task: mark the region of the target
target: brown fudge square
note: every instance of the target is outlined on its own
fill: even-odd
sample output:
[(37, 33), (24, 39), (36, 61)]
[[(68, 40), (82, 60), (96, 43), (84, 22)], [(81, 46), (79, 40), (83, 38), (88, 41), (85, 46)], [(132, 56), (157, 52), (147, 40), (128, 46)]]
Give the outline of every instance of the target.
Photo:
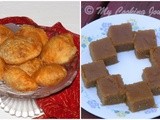
[(151, 90), (154, 96), (155, 95), (160, 95), (160, 68), (158, 67), (148, 67), (144, 69), (143, 72), (142, 76), (144, 81), (147, 82), (147, 83)]
[(106, 65), (110, 65), (118, 62), (117, 58), (117, 54), (116, 51), (109, 38), (105, 38), (98, 40), (90, 43), (89, 48), (90, 46), (90, 53), (93, 61), (103, 60), (105, 64)]
[(111, 40), (116, 49), (117, 52), (125, 51), (134, 49), (133, 39), (134, 35), (134, 32), (132, 32), (132, 27), (130, 23), (123, 23), (125, 24), (118, 25), (114, 25), (109, 28), (108, 32), (108, 36)]
[(137, 58), (142, 59), (140, 58), (145, 58), (149, 57), (150, 53), (149, 55), (149, 51), (157, 46), (156, 38), (155, 33), (155, 31), (153, 30), (145, 30), (143, 31), (139, 30), (136, 34), (134, 39), (134, 43), (135, 51)]
[(160, 47), (156, 47), (156, 48), (150, 50), (150, 60), (153, 66), (159, 66), (160, 68)]
[(130, 85), (126, 85), (126, 94), (127, 100), (126, 98), (127, 106), (128, 104), (130, 110), (133, 112), (134, 112), (150, 108), (155, 106), (155, 101), (154, 103), (153, 95), (150, 89), (147, 84), (148, 83), (142, 82), (137, 82), (139, 83), (135, 83)]
[(98, 80), (97, 81), (97, 86), (96, 84), (97, 89), (97, 93), (103, 105), (108, 105), (120, 103), (125, 102), (125, 88), (124, 84), (120, 75), (119, 74), (117, 75), (107, 76)]
[(107, 75), (109, 75), (108, 70), (107, 70), (103, 61), (97, 61), (95, 62), (94, 62), (82, 65), (82, 73), (81, 71), (82, 75), (82, 78), (84, 82), (84, 84), (86, 88), (93, 87), (96, 85), (96, 80), (97, 80)]

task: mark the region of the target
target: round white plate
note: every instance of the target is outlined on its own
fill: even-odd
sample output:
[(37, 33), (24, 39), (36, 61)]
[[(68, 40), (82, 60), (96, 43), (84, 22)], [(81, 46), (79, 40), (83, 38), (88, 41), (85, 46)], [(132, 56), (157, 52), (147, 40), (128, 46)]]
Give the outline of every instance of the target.
[[(89, 63), (92, 62), (89, 51), (89, 47), (88, 46), (90, 42), (99, 39), (106, 37), (106, 34), (108, 30), (109, 26), (129, 22), (132, 24), (132, 28), (134, 31), (141, 30), (150, 29), (154, 29), (156, 33), (157, 41), (159, 47), (160, 43), (160, 20), (146, 16), (139, 15), (133, 14), (121, 14), (119, 15), (115, 15), (99, 19), (89, 24), (82, 28), (81, 33), (81, 64)], [(102, 105), (97, 95), (97, 92), (95, 87), (87, 89), (85, 88), (82, 79), (81, 82), (81, 104), (82, 108), (95, 115), (104, 118), (153, 118), (160, 115), (160, 96), (154, 96), (154, 98), (157, 108), (152, 108), (138, 112), (132, 113), (129, 109), (127, 105), (125, 103), (113, 105), (108, 105), (102, 106)], [(130, 51), (122, 52), (118, 53), (118, 57), (119, 63), (109, 66), (106, 67), (108, 70), (110, 74), (121, 74), (122, 77), (125, 84), (131, 84), (139, 81), (143, 81), (141, 76), (144, 68), (147, 67), (151, 66), (151, 64), (148, 59), (140, 59), (142, 60), (137, 59), (134, 53), (134, 49)]]

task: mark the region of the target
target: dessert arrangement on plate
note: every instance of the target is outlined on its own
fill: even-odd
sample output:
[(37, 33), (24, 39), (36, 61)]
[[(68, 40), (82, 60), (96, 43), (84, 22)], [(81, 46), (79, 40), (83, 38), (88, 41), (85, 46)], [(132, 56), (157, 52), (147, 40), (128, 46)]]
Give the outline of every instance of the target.
[[(128, 106), (130, 111), (135, 112), (142, 110), (148, 109), (149, 108), (156, 107), (154, 100), (153, 95), (160, 95), (160, 84), (159, 86), (160, 81), (159, 77), (160, 73), (158, 67), (160, 62), (159, 57), (160, 59), (160, 50), (157, 46), (155, 31), (151, 29), (147, 30), (132, 31), (132, 25), (129, 23), (125, 23), (118, 25), (113, 25), (109, 27), (107, 35), (108, 37), (94, 41), (89, 44), (89, 49), (91, 57), (93, 61), (92, 63), (82, 64), (82, 79), (86, 88), (96, 87), (98, 96), (100, 100), (103, 105), (111, 105), (120, 103), (124, 103)], [(106, 66), (114, 64), (118, 62), (117, 56), (117, 52), (127, 51), (130, 50), (134, 50), (135, 48), (135, 53), (138, 59), (149, 58), (152, 64), (152, 67), (145, 68), (143, 71), (143, 81), (127, 85), (124, 84), (120, 74), (113, 75), (109, 74), (108, 69), (107, 71)]]

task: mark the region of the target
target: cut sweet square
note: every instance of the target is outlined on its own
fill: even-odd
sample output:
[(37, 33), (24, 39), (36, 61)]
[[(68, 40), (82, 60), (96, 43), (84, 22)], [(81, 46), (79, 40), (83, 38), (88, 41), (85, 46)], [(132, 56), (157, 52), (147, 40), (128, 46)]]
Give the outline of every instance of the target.
[(117, 75), (107, 76), (98, 80), (97, 81), (97, 93), (103, 105), (109, 105), (114, 104), (121, 103), (125, 102), (125, 88), (124, 84), (120, 75), (119, 74)]
[(148, 58), (150, 56), (149, 51), (157, 46), (156, 38), (155, 33), (155, 31), (153, 30), (145, 30), (143, 31), (139, 30), (136, 34), (134, 39), (134, 43), (135, 51), (137, 58), (141, 59), (144, 58)]
[(109, 75), (108, 70), (107, 70), (103, 61), (97, 61), (95, 62), (94, 62), (82, 65), (82, 73), (81, 71), (82, 75), (82, 78), (84, 82), (84, 84), (87, 88), (92, 87), (94, 87), (96, 85), (96, 81), (101, 78), (107, 76), (105, 75)]
[(160, 47), (156, 47), (156, 48), (150, 50), (150, 60), (153, 66), (159, 66), (160, 68)]
[(148, 83), (143, 82), (139, 82), (137, 83), (136, 83), (129, 85), (126, 86), (126, 94), (127, 100), (126, 98), (127, 106), (128, 104), (130, 110), (133, 112), (134, 112), (147, 109), (155, 106), (155, 101), (154, 103), (153, 95), (150, 89), (147, 84)]
[(105, 65), (110, 65), (118, 62), (117, 57), (117, 55), (116, 50), (112, 44), (112, 43), (109, 38), (105, 38), (98, 40), (90, 43), (89, 48), (90, 46), (90, 53), (93, 61), (102, 60), (104, 61)]
[(134, 32), (132, 32), (132, 27), (130, 23), (126, 23), (124, 24), (118, 25), (114, 25), (109, 28), (108, 32), (107, 36), (108, 34), (108, 36), (111, 40), (116, 49), (117, 52), (125, 51), (134, 49), (133, 39), (134, 35)]
[(160, 68), (158, 67), (148, 67), (144, 69), (143, 72), (142, 76), (144, 81), (147, 82), (147, 83), (151, 90), (154, 96), (155, 95), (160, 95)]

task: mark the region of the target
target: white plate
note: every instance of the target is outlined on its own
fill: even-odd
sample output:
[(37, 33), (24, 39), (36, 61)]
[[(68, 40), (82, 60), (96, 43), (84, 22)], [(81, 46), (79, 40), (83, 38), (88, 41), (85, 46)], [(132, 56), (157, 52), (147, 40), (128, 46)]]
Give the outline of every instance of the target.
[[(81, 33), (81, 40), (82, 38), (81, 47), (81, 64), (92, 62), (90, 55), (88, 46), (91, 41), (94, 41), (101, 38), (106, 37), (106, 34), (110, 25), (122, 24), (123, 23), (130, 22), (134, 31), (140, 30), (151, 29), (155, 29), (157, 38), (158, 45), (160, 45), (160, 20), (153, 18), (145, 16), (133, 14), (121, 14), (119, 15), (115, 15), (99, 19), (89, 24), (82, 28)], [(129, 110), (127, 105), (125, 103), (113, 105), (109, 105), (103, 106), (102, 105), (97, 95), (97, 92), (95, 87), (87, 89), (85, 88), (82, 79), (81, 81), (81, 104), (82, 108), (95, 115), (104, 118), (153, 118), (160, 115), (160, 96), (154, 96), (154, 99), (157, 106), (157, 108), (152, 108), (138, 112), (133, 113)], [(119, 63), (109, 66), (107, 66), (107, 70), (108, 69), (110, 74), (121, 74), (122, 77), (125, 84), (129, 84), (134, 83), (139, 81), (143, 81), (141, 76), (144, 68), (147, 67), (151, 66), (151, 64), (148, 59), (146, 59), (138, 60), (135, 55), (133, 50), (129, 51), (118, 53), (118, 57)]]

